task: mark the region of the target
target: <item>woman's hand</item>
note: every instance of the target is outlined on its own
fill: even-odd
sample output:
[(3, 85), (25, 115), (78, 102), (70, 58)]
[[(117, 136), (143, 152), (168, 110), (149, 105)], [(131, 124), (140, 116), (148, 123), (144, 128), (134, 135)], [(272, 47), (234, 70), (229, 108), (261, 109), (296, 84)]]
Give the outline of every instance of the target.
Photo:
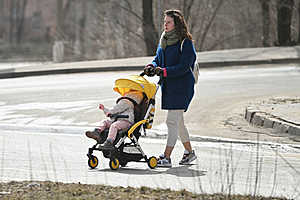
[(150, 77), (155, 75), (155, 68), (153, 64), (147, 64), (149, 65), (145, 66), (144, 71), (145, 74)]
[(155, 74), (159, 76), (163, 73), (163, 69), (160, 67), (156, 67), (155, 70)]

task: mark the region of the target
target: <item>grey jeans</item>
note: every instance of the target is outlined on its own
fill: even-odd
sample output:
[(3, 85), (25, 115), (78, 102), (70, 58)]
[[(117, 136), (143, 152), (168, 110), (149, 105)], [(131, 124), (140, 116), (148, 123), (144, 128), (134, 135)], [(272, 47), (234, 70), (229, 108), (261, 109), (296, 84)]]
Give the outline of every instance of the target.
[(168, 135), (167, 142), (167, 146), (174, 147), (176, 143), (179, 134), (182, 143), (184, 143), (190, 141), (188, 131), (184, 124), (184, 118), (183, 116), (184, 110), (168, 110), (167, 118), (166, 122), (168, 129)]

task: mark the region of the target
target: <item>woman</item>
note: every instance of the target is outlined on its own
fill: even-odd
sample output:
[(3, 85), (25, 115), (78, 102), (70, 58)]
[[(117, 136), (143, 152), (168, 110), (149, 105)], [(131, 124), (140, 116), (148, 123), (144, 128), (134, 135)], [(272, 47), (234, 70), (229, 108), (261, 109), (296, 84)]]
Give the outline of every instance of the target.
[(158, 166), (163, 167), (171, 167), (172, 165), (170, 157), (179, 135), (185, 149), (183, 157), (179, 164), (189, 164), (197, 158), (191, 146), (188, 131), (184, 124), (184, 120), (183, 113), (186, 112), (193, 97), (194, 93), (194, 83), (195, 81), (191, 69), (196, 59), (196, 52), (192, 42), (192, 36), (189, 32), (184, 18), (182, 14), (179, 10), (165, 10), (164, 25), (164, 32), (162, 33), (155, 57), (151, 64), (147, 65), (144, 70), (147, 75), (153, 75), (153, 72), (158, 75), (162, 75), (162, 81), (161, 85), (162, 95), (162, 109), (168, 110), (166, 123), (168, 128), (168, 137), (166, 147), (163, 155), (160, 156), (158, 160)]

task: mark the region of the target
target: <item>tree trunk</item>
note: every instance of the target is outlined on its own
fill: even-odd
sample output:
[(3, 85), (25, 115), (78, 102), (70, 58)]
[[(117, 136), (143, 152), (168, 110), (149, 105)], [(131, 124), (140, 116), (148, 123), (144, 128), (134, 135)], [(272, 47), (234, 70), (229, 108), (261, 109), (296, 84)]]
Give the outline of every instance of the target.
[(153, 19), (153, 15), (152, 0), (143, 0), (143, 30), (144, 38), (146, 46), (146, 52), (148, 56), (154, 55), (156, 51), (157, 43), (158, 41), (157, 32), (154, 25)]
[(81, 16), (79, 24), (80, 24), (80, 40), (81, 54), (81, 58), (84, 58), (85, 56), (85, 38), (86, 24), (87, 8), (87, 2), (85, 1), (83, 1), (81, 2), (82, 6), (82, 16)]
[(191, 10), (193, 3), (194, 5), (194, 0), (184, 0), (183, 3), (183, 14), (187, 23), (189, 24), (189, 21), (191, 17)]
[[(18, 4), (18, 8), (19, 12), (17, 14), (18, 18), (17, 16), (16, 27), (16, 40), (17, 44), (20, 44), (22, 40), (24, 30), (24, 26), (25, 14), (27, 4), (27, 0), (22, 0), (24, 1), (19, 1)], [(20, 5), (21, 4), (23, 5)]]
[(64, 33), (63, 20), (64, 15), (63, 12), (63, 0), (56, 0), (56, 24), (55, 41), (53, 47), (53, 54), (52, 52), (54, 62), (63, 62), (64, 60), (64, 56), (65, 50), (63, 40)]
[(292, 15), (294, 3), (294, 0), (281, 0), (277, 2), (277, 27), (278, 41), (278, 45), (281, 46), (287, 46), (291, 45), (292, 42), (291, 37), (291, 31)]
[(5, 31), (4, 18), (5, 14), (4, 13), (4, 0), (0, 0), (0, 39), (4, 37), (4, 29)]
[(224, 2), (224, 0), (219, 0), (219, 1), (216, 6), (216, 8), (214, 8), (212, 15), (209, 20), (207, 24), (204, 29), (202, 36), (201, 34), (200, 46), (199, 51), (203, 50), (205, 40), (207, 36), (208, 32), (211, 27), (213, 22), (216, 17), (219, 10), (223, 4)]
[(11, 0), (9, 6), (9, 30), (8, 35), (9, 39), (9, 43), (12, 44), (14, 40), (14, 32), (15, 24), (14, 26), (15, 22), (15, 14), (14, 16), (15, 11), (14, 13), (15, 7), (15, 0)]
[(63, 20), (64, 22), (63, 17), (63, 0), (56, 0), (56, 7), (57, 5), (56, 13), (57, 11), (56, 16), (56, 40), (61, 40), (63, 36)]
[(298, 39), (297, 43), (300, 44), (300, 1), (298, 4)]
[(262, 12), (262, 28), (263, 33), (262, 42), (264, 47), (266, 47), (270, 46), (270, 0), (259, 0), (260, 4), (261, 4)]

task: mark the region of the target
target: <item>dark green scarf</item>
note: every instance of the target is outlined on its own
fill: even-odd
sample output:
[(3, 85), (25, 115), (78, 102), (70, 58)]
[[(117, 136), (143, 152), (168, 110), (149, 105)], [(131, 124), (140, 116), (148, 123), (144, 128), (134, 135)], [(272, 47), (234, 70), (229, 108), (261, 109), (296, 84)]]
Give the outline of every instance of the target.
[(164, 31), (161, 36), (160, 41), (160, 46), (165, 50), (166, 47), (170, 45), (176, 44), (179, 40), (179, 36), (177, 34), (175, 29), (171, 30), (173, 31), (166, 32)]

